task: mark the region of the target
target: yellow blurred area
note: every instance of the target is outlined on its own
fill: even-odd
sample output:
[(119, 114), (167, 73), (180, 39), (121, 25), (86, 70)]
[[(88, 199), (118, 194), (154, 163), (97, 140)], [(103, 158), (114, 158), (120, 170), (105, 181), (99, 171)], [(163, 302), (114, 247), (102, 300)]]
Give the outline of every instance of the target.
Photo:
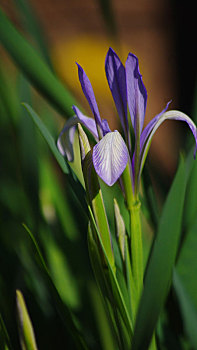
[(98, 38), (85, 36), (82, 37), (81, 36), (74, 38), (70, 41), (61, 42), (57, 43), (53, 50), (52, 55), (55, 67), (59, 75), (69, 86), (73, 91), (79, 91), (80, 85), (76, 83), (77, 79), (77, 71), (76, 62), (82, 66), (86, 72), (91, 82), (94, 87), (95, 94), (106, 98), (106, 93), (108, 93), (104, 69), (105, 56), (109, 47), (109, 43), (102, 38)]
[[(118, 54), (123, 64), (125, 63), (128, 53), (131, 50), (125, 45), (121, 47), (99, 36), (95, 37), (85, 35), (83, 36), (72, 37), (72, 40), (62, 40), (54, 44), (52, 50), (52, 58), (56, 72), (63, 82), (68, 86), (78, 99), (84, 108), (86, 113), (91, 116), (90, 109), (86, 100), (83, 95), (81, 87), (78, 78), (76, 62), (82, 66), (89, 78), (93, 88), (98, 105), (102, 118), (106, 118), (108, 121), (112, 130), (118, 127), (119, 122), (118, 118), (115, 117), (116, 113), (115, 107), (111, 93), (108, 85), (105, 73), (105, 58), (109, 47), (112, 47)], [(142, 65), (140, 63), (140, 69), (143, 73)]]
[(73, 38), (69, 41), (67, 40), (56, 43), (52, 51), (52, 58), (57, 73), (77, 97), (81, 104), (84, 108), (86, 113), (91, 117), (91, 113), (87, 102), (83, 95), (78, 78), (78, 72), (76, 62), (82, 66), (89, 78), (93, 88), (100, 112), (103, 118), (107, 118), (113, 128), (117, 126), (118, 118), (115, 123), (112, 117), (113, 109), (113, 103), (111, 93), (109, 89), (105, 73), (104, 64), (105, 66), (105, 57), (109, 47), (110, 43), (102, 38), (90, 36), (78, 36)]
[[(100, 113), (102, 118), (106, 118), (112, 130), (119, 128), (120, 123), (109, 87), (107, 81), (105, 74), (105, 58), (110, 45), (116, 52), (124, 65), (129, 52), (134, 53), (139, 59), (139, 63), (140, 71), (143, 77), (143, 81), (148, 91), (147, 111), (145, 119), (145, 124), (164, 108), (165, 104), (161, 97), (159, 100), (153, 98), (159, 94), (160, 86), (157, 74), (158, 67), (156, 63), (154, 67), (155, 71), (151, 68), (150, 62), (146, 60), (148, 54), (144, 55), (144, 48), (134, 43), (132, 48), (125, 43), (121, 43), (121, 47), (102, 36), (89, 35), (72, 36), (70, 39), (61, 37), (61, 40), (54, 42), (51, 51), (52, 58), (55, 69), (58, 75), (73, 93), (83, 108), (85, 114), (92, 117), (90, 108), (84, 96), (79, 82), (76, 62), (82, 66), (89, 78), (93, 88)], [(155, 157), (159, 152), (159, 162), (163, 157), (169, 172), (174, 166), (176, 153), (170, 151), (171, 147), (166, 147), (166, 138), (169, 143), (173, 141), (175, 150), (176, 147), (174, 138), (167, 137), (173, 133), (173, 124), (165, 123), (164, 127), (160, 128), (153, 140), (153, 154)], [(152, 114), (155, 109), (156, 113)]]

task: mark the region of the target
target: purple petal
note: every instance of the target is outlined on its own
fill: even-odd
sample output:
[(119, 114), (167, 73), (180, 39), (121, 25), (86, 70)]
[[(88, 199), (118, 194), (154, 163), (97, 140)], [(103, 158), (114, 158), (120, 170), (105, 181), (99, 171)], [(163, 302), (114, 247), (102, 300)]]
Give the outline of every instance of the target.
[(166, 120), (176, 120), (186, 122), (190, 128), (192, 132), (195, 139), (196, 144), (194, 153), (194, 157), (195, 157), (197, 149), (197, 131), (196, 126), (192, 120), (185, 114), (179, 111), (175, 110), (171, 110), (163, 113), (158, 116), (155, 117), (147, 126), (144, 130), (142, 134), (143, 143), (142, 146), (143, 146), (141, 150), (141, 163), (139, 175), (140, 176), (147, 154), (148, 150), (149, 150), (153, 135), (161, 124)]
[(141, 135), (140, 140), (140, 149), (141, 151), (143, 147), (145, 142), (146, 142), (147, 138), (157, 122), (163, 113), (165, 113), (167, 110), (171, 101), (169, 101), (166, 105), (166, 107), (156, 116), (150, 121), (144, 129)]
[(127, 93), (128, 105), (132, 123), (134, 130), (136, 135), (141, 133), (143, 127), (146, 107), (147, 99), (147, 92), (142, 80), (142, 77), (139, 71), (139, 65), (137, 57), (133, 53), (129, 53), (126, 63), (126, 77)]
[(106, 119), (103, 119), (102, 122), (103, 136), (104, 136), (109, 132), (111, 132), (111, 128), (110, 130), (108, 123)]
[(124, 170), (126, 166), (128, 161), (128, 156), (129, 158), (127, 147), (122, 137), (118, 131), (113, 132), (109, 132), (93, 147), (93, 162), (96, 172), (107, 185), (112, 186), (118, 179)]
[(62, 155), (67, 157), (68, 161), (73, 161), (74, 159), (73, 144), (74, 140), (74, 136), (76, 128), (76, 126), (78, 118), (75, 116), (71, 118), (70, 118), (65, 125), (60, 134), (57, 141), (57, 146), (59, 150), (59, 151)]
[(85, 72), (79, 64), (77, 63), (78, 68), (78, 72), (79, 78), (83, 92), (89, 104), (95, 119), (96, 123), (101, 129), (102, 131), (102, 127), (101, 120), (98, 108), (93, 90), (91, 83)]
[(73, 106), (72, 108), (78, 119), (77, 123), (78, 122), (79, 122), (87, 128), (92, 134), (96, 140), (97, 141), (99, 140), (98, 135), (96, 124), (94, 119), (86, 116), (77, 108), (79, 107)]
[(68, 161), (74, 161), (73, 145), (74, 139), (74, 135), (76, 128), (77, 123), (81, 123), (83, 125), (90, 131), (97, 141), (99, 140), (95, 120), (86, 116), (75, 106), (73, 106), (73, 108), (75, 115), (67, 121), (57, 140), (57, 146), (59, 150), (62, 155), (67, 157)]
[(112, 48), (110, 48), (107, 54), (105, 62), (105, 67), (106, 75), (111, 92), (117, 109), (118, 114), (120, 118), (121, 124), (125, 133), (127, 133), (128, 128), (127, 109), (127, 99), (126, 84), (126, 80), (125, 69), (119, 58)]

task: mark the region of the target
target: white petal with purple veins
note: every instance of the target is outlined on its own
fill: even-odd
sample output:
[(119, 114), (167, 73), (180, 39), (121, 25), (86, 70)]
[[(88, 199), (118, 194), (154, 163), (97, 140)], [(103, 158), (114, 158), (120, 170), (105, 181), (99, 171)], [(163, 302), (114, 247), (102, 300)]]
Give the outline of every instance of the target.
[(129, 155), (128, 154), (128, 150), (126, 145), (122, 137), (118, 131), (116, 131), (107, 133), (94, 147), (93, 150), (93, 162), (96, 172), (107, 185), (112, 186), (118, 179), (124, 170), (127, 164)]

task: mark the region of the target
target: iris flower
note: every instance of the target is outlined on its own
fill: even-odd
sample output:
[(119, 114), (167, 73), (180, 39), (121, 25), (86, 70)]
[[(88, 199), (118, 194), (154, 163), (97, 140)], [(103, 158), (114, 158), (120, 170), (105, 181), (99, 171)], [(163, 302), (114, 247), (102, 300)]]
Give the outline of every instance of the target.
[[(169, 104), (156, 116), (151, 120), (147, 126), (143, 129), (147, 100), (147, 92), (142, 80), (142, 77), (139, 70), (139, 65), (137, 57), (133, 54), (129, 53), (124, 67), (119, 58), (111, 47), (106, 55), (105, 66), (106, 76), (115, 104), (120, 120), (123, 132), (123, 138), (117, 130), (113, 131), (110, 130), (107, 120), (101, 119), (92, 86), (86, 74), (80, 65), (77, 63), (79, 79), (83, 92), (88, 102), (95, 119), (86, 116), (75, 106), (72, 107), (75, 114), (65, 125), (59, 136), (57, 144), (62, 155), (66, 156), (70, 162), (73, 158), (73, 151), (72, 147), (74, 136), (74, 131), (78, 122), (84, 125), (92, 134), (96, 140), (96, 144), (93, 148), (92, 157), (95, 170), (98, 175), (107, 185), (111, 186), (119, 179), (129, 161), (133, 189), (138, 189), (140, 178), (145, 160), (154, 134), (160, 125), (167, 119), (177, 120), (186, 122), (192, 131), (196, 144), (194, 154), (196, 154), (197, 144), (197, 132), (196, 127), (192, 120), (185, 114), (176, 110), (167, 111)], [(130, 128), (133, 128), (135, 138), (134, 147), (132, 151)]]

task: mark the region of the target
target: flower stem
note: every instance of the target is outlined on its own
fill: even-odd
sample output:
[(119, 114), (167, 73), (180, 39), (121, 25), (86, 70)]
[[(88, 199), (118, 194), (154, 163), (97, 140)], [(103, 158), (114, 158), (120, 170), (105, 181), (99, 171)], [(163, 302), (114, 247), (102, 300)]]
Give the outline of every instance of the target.
[(141, 204), (137, 196), (135, 196), (132, 184), (131, 169), (129, 162), (122, 176), (124, 187), (125, 194), (125, 198), (130, 217), (130, 237), (131, 243), (130, 247), (132, 272), (133, 280), (136, 292), (135, 303), (135, 309), (133, 314), (136, 314), (139, 302), (143, 287), (143, 253), (142, 238), (141, 225), (140, 210)]
[(132, 267), (133, 277), (136, 289), (137, 305), (139, 302), (143, 286), (143, 255), (142, 238), (141, 227), (140, 210), (141, 204), (138, 200), (137, 202), (133, 204), (129, 210), (130, 218), (131, 243), (131, 251)]

